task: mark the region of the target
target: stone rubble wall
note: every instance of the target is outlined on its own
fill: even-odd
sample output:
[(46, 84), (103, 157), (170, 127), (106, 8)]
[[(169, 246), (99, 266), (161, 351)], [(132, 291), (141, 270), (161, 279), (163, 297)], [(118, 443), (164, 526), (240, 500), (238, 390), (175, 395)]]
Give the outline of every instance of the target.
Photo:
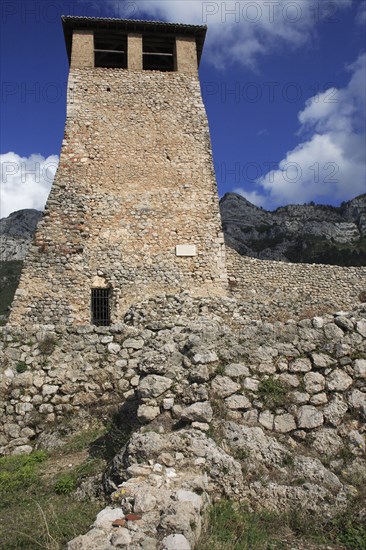
[[(82, 326), (78, 327), (43, 326), (27, 333), (11, 327), (1, 328), (1, 357), (2, 439), (3, 451), (7, 452), (19, 446), (27, 445), (48, 425), (60, 422), (68, 415), (99, 406), (118, 405), (131, 398), (141, 398), (140, 418), (158, 415), (163, 404), (157, 397), (163, 394), (174, 401), (177, 407), (207, 400), (210, 395), (222, 399), (235, 418), (242, 415), (275, 431), (296, 432), (332, 423), (330, 410), (341, 402), (342, 419), (348, 410), (360, 410), (365, 394), (365, 347), (366, 327), (363, 313), (330, 315), (309, 320), (270, 323), (247, 319), (234, 299), (196, 298), (184, 293), (178, 297), (161, 296), (131, 308), (122, 323), (107, 327)], [(270, 416), (257, 394), (258, 384), (265, 377), (275, 377), (288, 389), (287, 400), (274, 416)], [(303, 420), (313, 413), (315, 420)], [(228, 367), (235, 360), (239, 367)], [(193, 353), (196, 347), (202, 351)]]
[[(283, 323), (252, 319), (245, 314), (246, 304), (231, 298), (196, 298), (185, 292), (176, 296), (162, 295), (131, 307), (121, 323), (108, 327), (70, 327), (40, 326), (26, 333), (11, 327), (2, 328), (0, 393), (1, 403), (1, 453), (29, 453), (44, 433), (57, 431), (72, 418), (83, 424), (85, 416), (104, 416), (109, 406), (123, 410), (126, 405), (135, 406), (136, 428), (127, 446), (116, 456), (104, 478), (104, 489), (111, 499), (111, 506), (100, 513), (91, 531), (69, 543), (69, 550), (78, 550), (96, 547), (115, 548), (124, 544), (132, 550), (147, 548), (165, 550), (194, 548), (204, 521), (206, 508), (213, 499), (224, 497), (275, 510), (300, 507), (305, 512), (331, 515), (346, 505), (357, 490), (351, 483), (365, 471), (366, 369), (366, 304), (354, 310)], [(115, 519), (120, 521), (119, 527), (112, 526)]]
[(229, 283), (232, 292), (240, 298), (262, 304), (270, 304), (273, 308), (282, 309), (291, 313), (301, 312), (304, 317), (312, 309), (318, 312), (322, 309), (329, 311), (353, 308), (355, 304), (366, 301), (366, 267), (342, 267), (330, 265), (312, 264), (297, 264), (278, 261), (262, 260), (241, 255), (227, 246), (226, 251), (226, 259)]
[[(227, 286), (224, 245), (206, 112), (202, 101), (198, 74), (95, 68), (84, 69), (72, 68), (69, 77), (66, 127), (58, 170), (46, 206), (45, 215), (38, 225), (34, 241), (29, 250), (9, 320), (12, 325), (28, 325), (32, 323), (85, 324), (90, 323), (90, 295), (92, 287), (110, 287), (112, 294), (112, 321), (116, 322), (131, 304), (147, 296), (186, 288), (203, 295), (222, 294)], [(190, 245), (197, 248), (194, 256), (176, 256), (176, 245)]]

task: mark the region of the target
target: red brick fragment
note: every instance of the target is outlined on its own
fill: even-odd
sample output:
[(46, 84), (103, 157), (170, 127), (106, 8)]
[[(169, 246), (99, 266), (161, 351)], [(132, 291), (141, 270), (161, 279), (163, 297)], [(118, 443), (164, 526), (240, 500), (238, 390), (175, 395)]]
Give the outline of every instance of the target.
[(126, 520), (121, 518), (122, 519), (115, 519), (117, 520), (113, 521), (112, 526), (115, 527), (124, 527), (126, 523)]
[(142, 519), (142, 517), (140, 515), (131, 513), (126, 515), (126, 520), (129, 521), (137, 521)]

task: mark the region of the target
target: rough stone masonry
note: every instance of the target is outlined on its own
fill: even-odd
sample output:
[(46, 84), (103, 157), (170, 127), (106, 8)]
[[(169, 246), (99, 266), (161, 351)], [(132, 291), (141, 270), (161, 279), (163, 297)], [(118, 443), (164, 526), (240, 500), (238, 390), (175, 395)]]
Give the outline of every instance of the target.
[(0, 361), (4, 366), (0, 386), (0, 454), (31, 452), (35, 445), (42, 448), (60, 438), (71, 418), (81, 429), (92, 415), (105, 417), (109, 407), (119, 407), (122, 414), (134, 410), (135, 427), (127, 445), (116, 455), (104, 477), (104, 490), (112, 505), (99, 513), (91, 531), (69, 543), (69, 550), (94, 550), (125, 547), (131, 550), (189, 550), (195, 547), (210, 502), (223, 497), (246, 503), (252, 507), (278, 511), (295, 509), (329, 518), (343, 510), (365, 483), (366, 461), (366, 304), (354, 310), (283, 323), (254, 320), (254, 312), (247, 316), (248, 304), (232, 298), (193, 297), (186, 291), (179, 295), (161, 296), (133, 305), (120, 323), (107, 327), (80, 326), (76, 327), (44, 326), (36, 333), (5, 326), (0, 333)]
[[(360, 301), (366, 289), (366, 268), (286, 264), (241, 257), (234, 251), (225, 248), (222, 232), (207, 119), (200, 92), (198, 67), (206, 31), (205, 27), (151, 22), (66, 17), (63, 22), (70, 63), (66, 126), (59, 167), (45, 210), (26, 260), (21, 279), (12, 307), (9, 324), (14, 326), (37, 324), (83, 325), (92, 322), (91, 297), (93, 289), (107, 289), (111, 324), (118, 322), (132, 303), (163, 293), (175, 293), (188, 289), (196, 295), (221, 295), (230, 292), (251, 301), (250, 310), (260, 302), (267, 318), (282, 309), (285, 317), (305, 318), (317, 312), (351, 308)], [(174, 63), (166, 70), (146, 70), (146, 59), (160, 47), (157, 58), (166, 56), (170, 46)], [(98, 55), (125, 56), (125, 65), (97, 63)], [(124, 40), (124, 53), (109, 48), (117, 48), (116, 33)]]
[[(102, 510), (90, 531), (68, 543), (69, 550), (128, 548), (132, 550), (189, 550), (196, 545), (209, 501), (224, 497), (275, 510), (302, 507), (307, 513), (330, 515), (344, 508), (358, 491), (354, 480), (363, 480), (365, 468), (366, 368), (366, 305), (344, 312), (289, 321), (301, 288), (300, 302), (315, 294), (311, 304), (316, 310), (325, 296), (328, 303), (353, 305), (363, 288), (365, 272), (291, 266), (229, 258), (231, 284), (241, 290), (243, 283), (257, 291), (252, 301), (223, 296), (227, 283), (224, 253), (206, 117), (200, 94), (197, 67), (204, 36), (202, 27), (78, 18), (65, 18), (64, 27), (71, 60), (67, 122), (59, 170), (22, 275), (9, 325), (0, 331), (0, 454), (30, 453), (35, 445), (46, 446), (47, 436), (72, 418), (82, 426), (84, 419), (114, 407), (135, 406), (136, 430), (104, 476), (104, 489), (115, 507)], [(112, 58), (110, 41), (95, 51), (94, 27), (125, 30), (127, 68), (94, 67), (95, 60), (106, 48)], [(175, 71), (144, 70), (144, 52), (155, 44), (165, 56), (167, 43), (143, 43), (158, 31), (174, 40)], [(92, 288), (110, 288), (111, 297), (111, 326), (91, 325), (90, 296)], [(285, 308), (287, 322), (267, 321), (277, 289), (283, 290), (275, 309)]]
[[(200, 294), (222, 293), (227, 283), (218, 199), (206, 113), (201, 96), (198, 74), (198, 65), (206, 27), (147, 22), (65, 17), (63, 21), (70, 62), (66, 126), (59, 166), (46, 207), (44, 218), (38, 225), (34, 243), (30, 248), (10, 316), (10, 323), (14, 325), (36, 323), (84, 324), (90, 322), (91, 288), (106, 288), (110, 290), (111, 321), (116, 321), (134, 300), (160, 292), (189, 288)], [(127, 68), (97, 66), (96, 36), (105, 33), (106, 47), (111, 48), (108, 40), (117, 33), (127, 42)], [(162, 51), (157, 57), (167, 55), (165, 41), (169, 44), (173, 42), (174, 70), (144, 70), (143, 61), (149, 57), (149, 44)]]

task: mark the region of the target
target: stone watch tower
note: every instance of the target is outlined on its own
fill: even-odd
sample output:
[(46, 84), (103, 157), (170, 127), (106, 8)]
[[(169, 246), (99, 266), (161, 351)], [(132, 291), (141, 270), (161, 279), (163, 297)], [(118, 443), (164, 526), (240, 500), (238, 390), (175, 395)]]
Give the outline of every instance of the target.
[(200, 92), (198, 69), (207, 27), (157, 22), (77, 17), (62, 17), (70, 66), (66, 125), (59, 166), (46, 206), (45, 214), (37, 229), (34, 242), (29, 251), (12, 308), (9, 324), (89, 324), (106, 325), (118, 321), (131, 303), (152, 295), (186, 289), (201, 295), (225, 292), (227, 284), (223, 240), (207, 119)]

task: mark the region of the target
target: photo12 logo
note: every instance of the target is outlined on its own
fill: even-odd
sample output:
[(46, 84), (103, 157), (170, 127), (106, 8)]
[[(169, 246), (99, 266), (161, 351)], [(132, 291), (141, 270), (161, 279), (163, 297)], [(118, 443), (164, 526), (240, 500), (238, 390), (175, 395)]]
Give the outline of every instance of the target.
[(275, 175), (280, 175), (286, 183), (297, 183), (303, 180), (315, 183), (336, 183), (339, 181), (336, 177), (340, 170), (337, 163), (330, 161), (323, 163), (315, 162), (311, 165), (305, 167), (296, 162), (288, 162), (280, 166), (275, 162), (265, 162), (262, 164), (255, 162), (249, 162), (245, 163), (237, 162), (230, 163), (222, 162), (215, 165), (216, 176), (219, 184), (233, 184), (238, 185), (250, 182), (255, 183), (264, 178), (270, 183), (275, 182)]
[(29, 103), (37, 104), (44, 103), (56, 103), (60, 101), (65, 101), (67, 87), (67, 83), (47, 82), (43, 83), (39, 82), (27, 82), (5, 81), (1, 83), (1, 103), (6, 104), (12, 102), (16, 102), (24, 104)]
[[(35, 1), (31, 0), (3, 0), (0, 5), (0, 13), (1, 21), (6, 23), (13, 19), (17, 19), (23, 23), (36, 23), (45, 22), (50, 23), (60, 21), (62, 15), (90, 17), (102, 17), (105, 7), (101, 1), (75, 0), (66, 1), (60, 0), (39, 0)], [(116, 1), (113, 6), (113, 16), (117, 18), (128, 19), (132, 19), (137, 17), (138, 9), (138, 3), (133, 1)]]
[(338, 103), (338, 95), (335, 83), (329, 82), (323, 84), (317, 83), (309, 85), (304, 88), (298, 83), (292, 81), (283, 83), (274, 81), (265, 82), (260, 84), (253, 81), (237, 81), (229, 83), (222, 81), (211, 81), (202, 81), (202, 96), (205, 101), (214, 99), (221, 103), (256, 103), (263, 102), (271, 104), (278, 102), (295, 103), (305, 99), (312, 95), (314, 103)]
[(44, 163), (36, 162), (31, 163), (21, 162), (4, 161), (0, 163), (0, 172), (1, 176), (0, 181), (1, 184), (6, 184), (10, 182), (15, 178), (21, 183), (27, 183), (28, 178), (30, 178), (36, 183), (43, 183), (51, 185), (53, 181), (58, 165), (56, 162), (48, 162)]
[(288, 24), (299, 22), (303, 17), (309, 17), (309, 11), (314, 22), (324, 20), (335, 22), (339, 20), (339, 6), (336, 1), (318, 0), (319, 1), (307, 0), (308, 4), (301, 1), (289, 1), (285, 2), (276, 0), (259, 1), (243, 0), (238, 1), (228, 1), (220, 2), (206, 1), (202, 2), (202, 22), (205, 24), (216, 22), (227, 23), (255, 23), (262, 22), (274, 24), (284, 22)]

